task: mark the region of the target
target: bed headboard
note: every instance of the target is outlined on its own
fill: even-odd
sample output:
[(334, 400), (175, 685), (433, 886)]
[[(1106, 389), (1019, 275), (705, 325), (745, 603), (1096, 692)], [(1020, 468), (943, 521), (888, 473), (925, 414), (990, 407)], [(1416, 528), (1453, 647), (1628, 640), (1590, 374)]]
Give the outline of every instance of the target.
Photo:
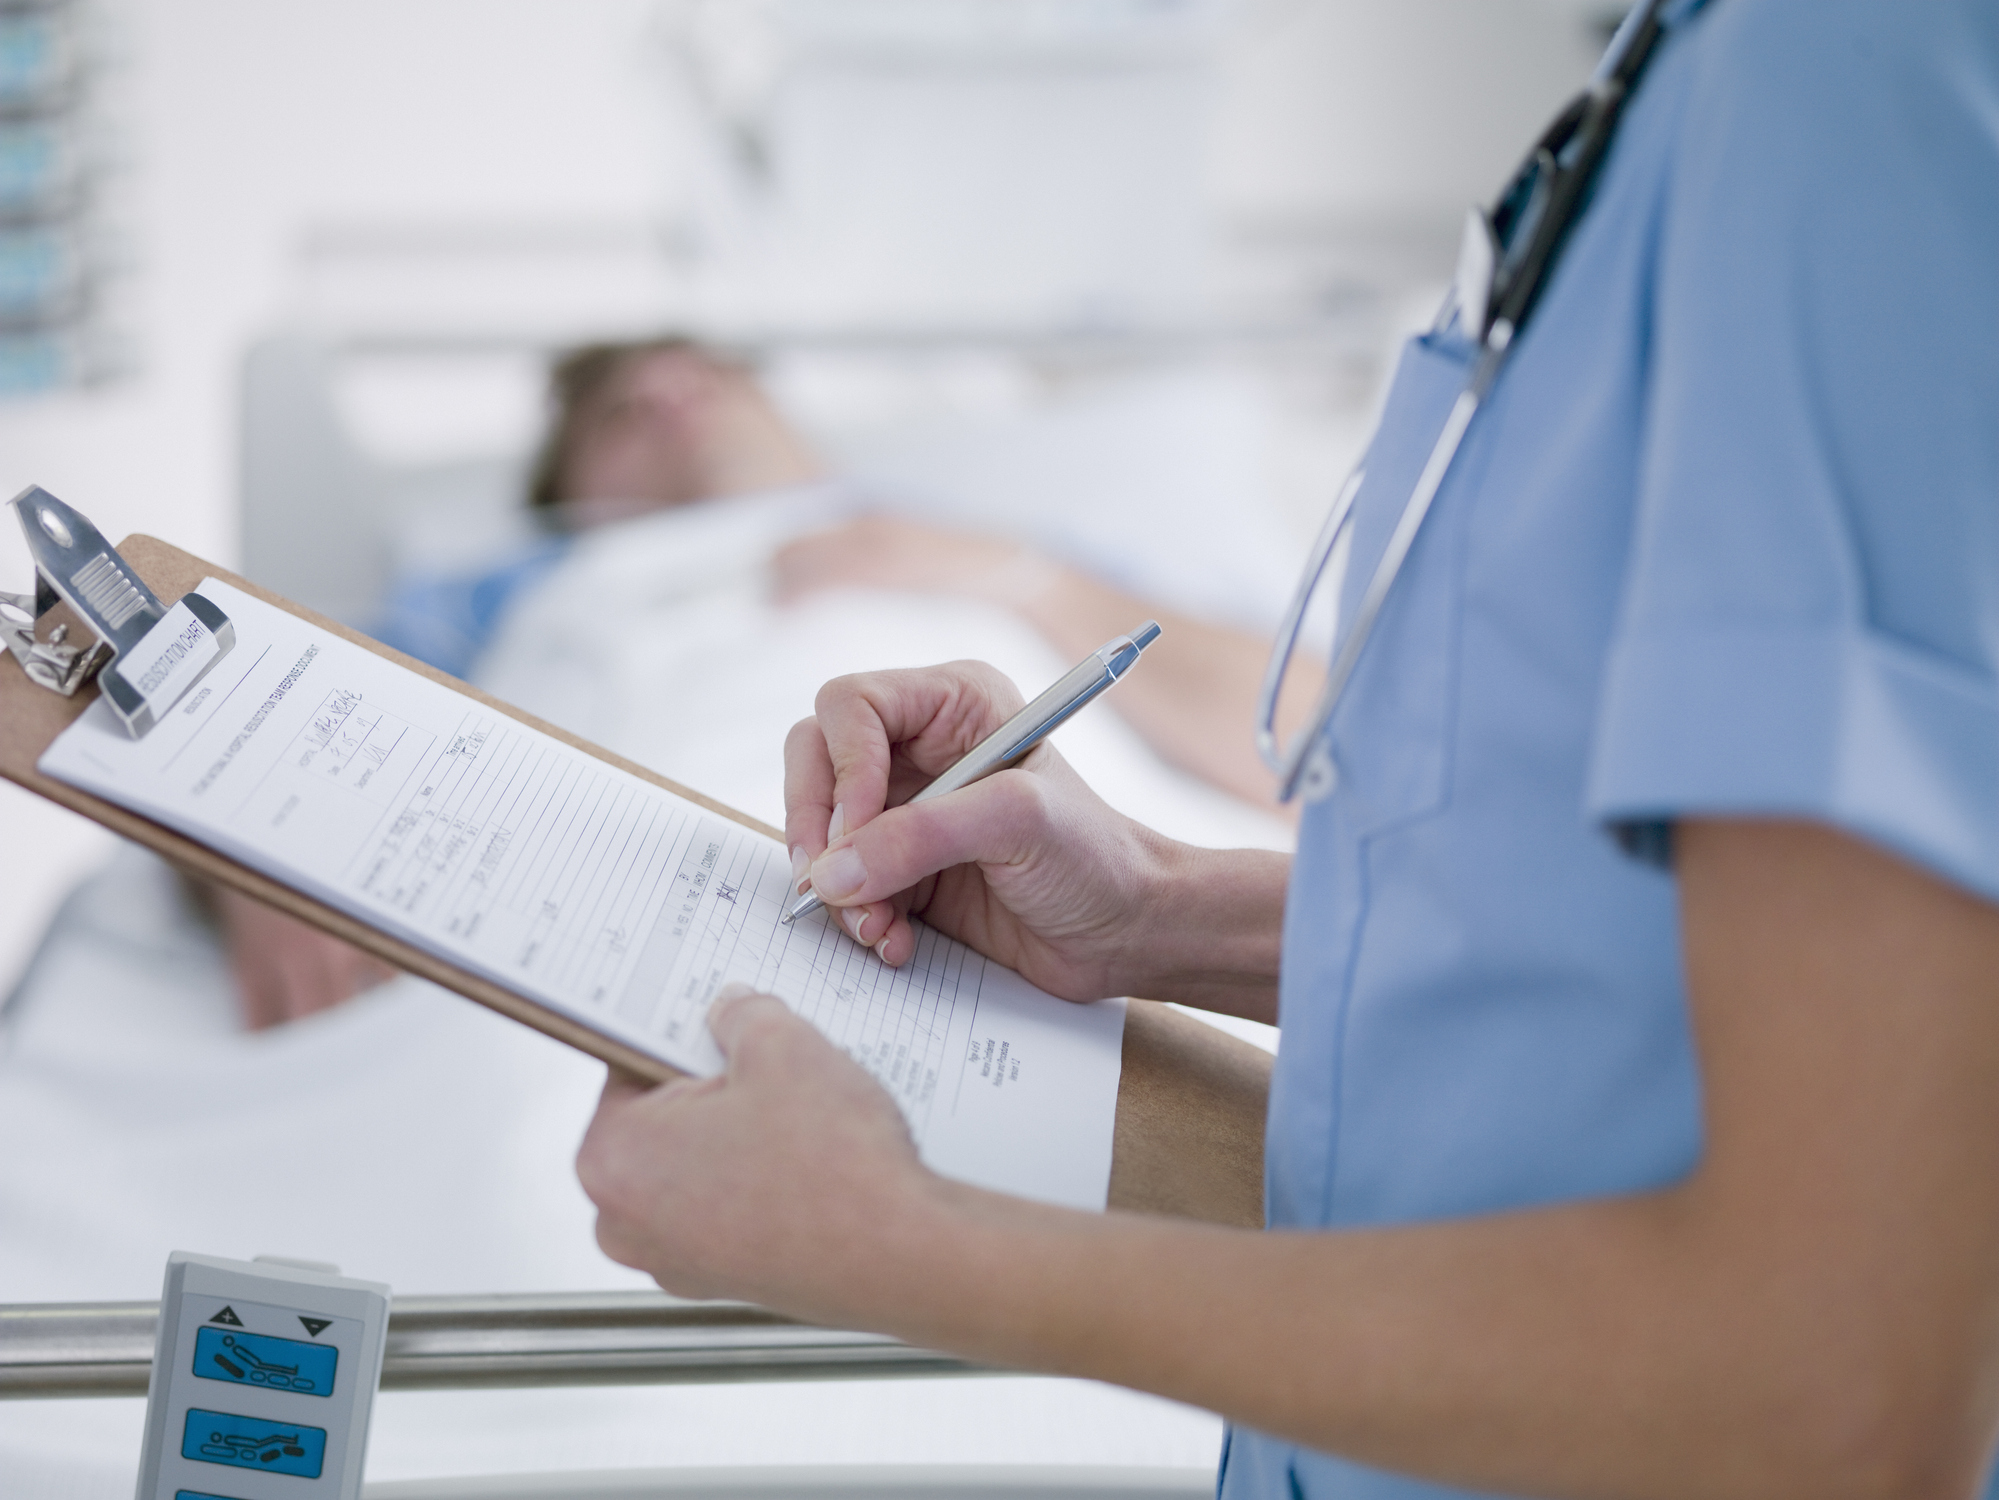
[(285, 333), (264, 338), (251, 345), (243, 365), (241, 449), (241, 559), (246, 577), (350, 624), (367, 620), (399, 567), (398, 537), (438, 532), (454, 524), (498, 545), (529, 530), (520, 510), (523, 460), (519, 452), (472, 456), (455, 461), (395, 465), (367, 452), (337, 403), (335, 375), (340, 353), (333, 345), (307, 335)]

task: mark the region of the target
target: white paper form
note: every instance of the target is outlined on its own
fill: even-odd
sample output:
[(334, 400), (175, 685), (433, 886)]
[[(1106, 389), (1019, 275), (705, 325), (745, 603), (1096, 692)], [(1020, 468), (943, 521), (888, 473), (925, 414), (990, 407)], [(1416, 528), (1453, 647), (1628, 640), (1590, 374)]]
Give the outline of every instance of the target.
[(237, 645), (201, 686), (140, 741), (129, 740), (105, 704), (92, 705), (41, 757), (41, 771), (153, 818), (348, 913), (675, 1066), (704, 1076), (722, 1062), (703, 1022), (714, 993), (732, 979), (778, 995), (860, 1062), (897, 1100), (926, 1162), (948, 1176), (1052, 1202), (1100, 1209), (1105, 1202), (1122, 1039), (1123, 1003), (1072, 1006), (926, 927), (912, 962), (892, 971), (821, 912), (788, 927), (778, 921), (792, 884), (782, 845), (216, 580), (200, 589), (236, 622)]

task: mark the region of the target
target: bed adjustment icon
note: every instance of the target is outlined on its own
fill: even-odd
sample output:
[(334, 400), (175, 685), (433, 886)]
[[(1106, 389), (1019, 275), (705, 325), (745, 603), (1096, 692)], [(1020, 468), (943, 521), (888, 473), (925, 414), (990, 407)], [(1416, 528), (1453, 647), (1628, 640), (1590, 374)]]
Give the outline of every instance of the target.
[[(329, 1398), (333, 1390), (339, 1354), (336, 1346), (312, 1344), (290, 1339), (233, 1331), (214, 1326), (213, 1319), (197, 1333), (193, 1373), (204, 1379), (228, 1381)], [(324, 1329), (331, 1320), (316, 1320)]]
[(323, 1470), (327, 1435), (323, 1428), (194, 1408), (186, 1414), (181, 1455), (189, 1460), (317, 1479)]

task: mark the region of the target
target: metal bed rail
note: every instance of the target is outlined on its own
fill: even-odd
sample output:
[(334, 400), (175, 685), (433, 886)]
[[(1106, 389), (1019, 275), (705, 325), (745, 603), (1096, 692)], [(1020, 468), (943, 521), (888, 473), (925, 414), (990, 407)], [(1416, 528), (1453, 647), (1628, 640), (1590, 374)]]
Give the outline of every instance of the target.
[[(881, 1336), (815, 1327), (742, 1303), (688, 1302), (658, 1293), (594, 1293), (399, 1297), (391, 1304), (381, 1385), (384, 1390), (408, 1390), (873, 1378), (987, 1373), (967, 1362)], [(0, 1305), (0, 1399), (144, 1396), (147, 1389), (159, 1312), (157, 1302)]]

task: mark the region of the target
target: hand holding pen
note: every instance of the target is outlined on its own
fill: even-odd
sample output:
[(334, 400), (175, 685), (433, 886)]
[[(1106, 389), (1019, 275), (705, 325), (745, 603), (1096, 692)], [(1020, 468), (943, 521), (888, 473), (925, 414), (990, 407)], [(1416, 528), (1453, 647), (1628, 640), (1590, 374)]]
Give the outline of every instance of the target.
[[(1006, 805), (1032, 790), (985, 782), (994, 772), (1019, 762), (1052, 731), (1126, 674), (1161, 632), (1151, 621), (1128, 635), (1111, 640), (1024, 708), (1010, 683), (987, 667), (969, 665), (860, 675), (830, 684), (821, 694), (816, 717), (798, 726), (787, 746), (787, 838), (800, 865), (817, 838), (806, 832), (845, 808), (861, 809), (858, 819), (843, 816), (829, 847), (812, 865), (787, 921), (804, 915), (825, 900), (841, 908), (846, 930), (893, 964), (906, 961), (913, 938), (903, 911), (913, 903), (923, 909), (952, 904), (972, 876), (946, 866), (983, 857), (978, 848), (992, 832), (1044, 812)], [(1078, 800), (1077, 827), (1109, 812), (1064, 764), (1054, 780), (1056, 801)], [(884, 810), (891, 776), (934, 767), (942, 772), (902, 806)], [(893, 870), (932, 867), (875, 893)], [(926, 803), (937, 810), (920, 817), (901, 816)], [(944, 804), (947, 791), (966, 794)]]

